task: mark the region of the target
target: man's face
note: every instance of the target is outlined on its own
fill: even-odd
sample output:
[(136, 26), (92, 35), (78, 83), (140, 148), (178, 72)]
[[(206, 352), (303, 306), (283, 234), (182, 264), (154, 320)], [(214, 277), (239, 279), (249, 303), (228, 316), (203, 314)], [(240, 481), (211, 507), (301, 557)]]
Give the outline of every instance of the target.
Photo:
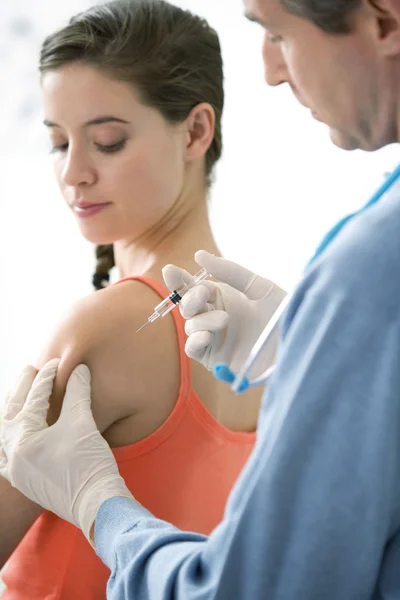
[(376, 17), (363, 4), (353, 16), (353, 27), (350, 34), (328, 34), (309, 21), (287, 12), (277, 0), (243, 0), (246, 16), (262, 25), (265, 30), (263, 53), (266, 82), (270, 85), (288, 83), (298, 100), (309, 109), (314, 117), (328, 125), (332, 141), (338, 146), (348, 150), (355, 149), (374, 150), (387, 144), (397, 141), (397, 109), (393, 100), (397, 93), (388, 61), (383, 58), (374, 26)]

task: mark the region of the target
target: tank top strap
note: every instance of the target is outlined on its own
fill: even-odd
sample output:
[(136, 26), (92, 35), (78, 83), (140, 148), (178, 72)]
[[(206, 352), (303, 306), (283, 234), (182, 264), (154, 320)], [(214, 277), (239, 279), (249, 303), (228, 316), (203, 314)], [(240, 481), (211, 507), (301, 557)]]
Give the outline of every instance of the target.
[[(189, 358), (185, 352), (185, 345), (187, 337), (185, 330), (185, 321), (180, 313), (179, 308), (170, 311), (174, 321), (178, 339), (181, 380), (181, 391), (184, 391), (185, 398), (188, 392), (188, 391), (192, 384), (191, 379), (191, 363)], [(163, 299), (170, 295), (170, 291), (166, 286), (154, 279), (148, 276), (130, 276), (118, 280), (114, 285), (131, 280), (138, 281), (146, 285), (152, 289)]]

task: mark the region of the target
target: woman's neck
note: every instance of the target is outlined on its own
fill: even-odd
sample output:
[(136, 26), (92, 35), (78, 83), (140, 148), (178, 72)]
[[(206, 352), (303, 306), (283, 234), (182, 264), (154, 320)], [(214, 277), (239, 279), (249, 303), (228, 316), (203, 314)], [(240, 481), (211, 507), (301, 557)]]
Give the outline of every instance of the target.
[(138, 240), (130, 241), (119, 241), (114, 244), (114, 249), (116, 264), (120, 277), (136, 276), (145, 274), (163, 283), (161, 271), (166, 264), (173, 263), (193, 273), (200, 269), (194, 260), (194, 253), (200, 249), (204, 249), (216, 255), (220, 254), (212, 233), (208, 217), (208, 213), (205, 199), (203, 198), (184, 210), (180, 209), (174, 214), (166, 215), (163, 220)]

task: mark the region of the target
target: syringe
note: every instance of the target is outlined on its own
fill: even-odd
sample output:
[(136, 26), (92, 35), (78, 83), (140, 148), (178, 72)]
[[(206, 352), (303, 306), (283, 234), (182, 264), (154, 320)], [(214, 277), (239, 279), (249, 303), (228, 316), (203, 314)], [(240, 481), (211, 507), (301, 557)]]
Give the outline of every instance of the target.
[(153, 322), (159, 318), (164, 317), (177, 306), (186, 292), (193, 287), (210, 276), (210, 275), (205, 269), (201, 269), (195, 276), (194, 274), (192, 281), (187, 283), (183, 283), (178, 289), (173, 291), (170, 295), (154, 308), (154, 312), (147, 320), (137, 331), (138, 332), (148, 324)]

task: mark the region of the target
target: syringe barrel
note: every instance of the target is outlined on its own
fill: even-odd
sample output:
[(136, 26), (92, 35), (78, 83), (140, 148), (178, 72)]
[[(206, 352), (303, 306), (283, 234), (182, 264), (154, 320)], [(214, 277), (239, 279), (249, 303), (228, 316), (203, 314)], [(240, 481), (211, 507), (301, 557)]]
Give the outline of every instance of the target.
[(171, 311), (180, 301), (185, 293), (190, 289), (196, 285), (196, 284), (210, 276), (208, 272), (204, 269), (201, 269), (194, 277), (194, 279), (190, 282), (182, 284), (178, 289), (174, 291), (166, 298), (155, 307), (153, 315), (154, 316), (154, 320), (159, 317), (163, 317)]
[(204, 270), (204, 268), (199, 271), (193, 276), (193, 280), (190, 282), (185, 283), (181, 283), (183, 284), (174, 292), (180, 296), (180, 297), (178, 301), (179, 302), (182, 296), (190, 289), (196, 285), (210, 276), (210, 275), (205, 268)]
[(154, 310), (154, 313), (158, 313), (160, 317), (163, 317), (171, 311), (176, 305), (176, 303), (171, 300), (171, 296), (169, 296), (156, 306)]

